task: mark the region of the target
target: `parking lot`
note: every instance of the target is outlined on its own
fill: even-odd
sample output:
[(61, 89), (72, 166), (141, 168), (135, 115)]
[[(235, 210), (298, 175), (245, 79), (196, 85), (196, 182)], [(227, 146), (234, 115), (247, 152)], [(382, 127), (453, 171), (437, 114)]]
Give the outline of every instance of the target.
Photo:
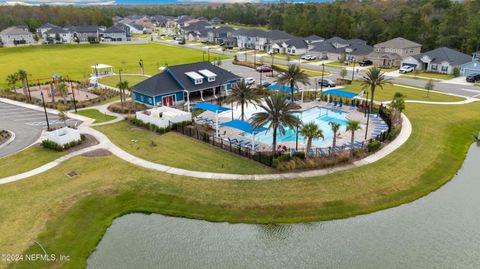
[[(40, 137), (42, 130), (46, 129), (47, 125), (44, 112), (17, 106), (1, 102), (0, 103), (0, 129), (3, 129), (11, 131), (15, 134), (15, 139), (9, 144), (0, 148), (0, 157), (6, 156), (21, 150), (35, 142)], [(48, 116), (50, 127), (59, 127), (64, 125), (63, 121), (61, 121), (57, 115), (52, 114), (48, 114)], [(70, 119), (66, 123), (77, 125), (82, 123), (76, 120)]]

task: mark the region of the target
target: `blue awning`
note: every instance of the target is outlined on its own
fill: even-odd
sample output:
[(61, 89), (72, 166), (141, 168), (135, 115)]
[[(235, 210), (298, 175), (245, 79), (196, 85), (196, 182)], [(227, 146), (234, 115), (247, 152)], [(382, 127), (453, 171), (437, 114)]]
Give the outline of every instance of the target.
[[(271, 85), (266, 88), (270, 90), (284, 91), (287, 92), (291, 92), (291, 87), (287, 86), (280, 85), (274, 84)], [(298, 91), (298, 88), (294, 88), (294, 91)]]
[(358, 96), (358, 94), (346, 91), (338, 90), (326, 90), (328, 91), (323, 91), (323, 94), (332, 95), (340, 97), (343, 97), (351, 99), (357, 96)]
[(198, 108), (204, 110), (210, 111), (216, 113), (221, 113), (232, 109), (216, 105), (211, 103), (206, 102), (202, 102), (204, 103), (201, 103), (194, 105), (194, 108)]
[(229, 127), (241, 130), (248, 133), (253, 133), (253, 132), (257, 133), (262, 132), (268, 130), (268, 129), (264, 127), (260, 127), (256, 128), (254, 126), (247, 122), (239, 120), (234, 120), (220, 124), (223, 126)]

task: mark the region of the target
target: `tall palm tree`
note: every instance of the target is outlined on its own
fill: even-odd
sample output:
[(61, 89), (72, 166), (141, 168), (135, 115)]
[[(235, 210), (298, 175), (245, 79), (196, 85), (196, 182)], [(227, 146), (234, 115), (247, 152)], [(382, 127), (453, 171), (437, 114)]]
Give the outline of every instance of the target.
[(335, 153), (336, 149), (336, 143), (337, 133), (339, 130), (341, 126), (339, 123), (331, 122), (329, 122), (329, 124), (332, 130), (333, 134), (332, 149), (332, 153)]
[(406, 96), (399, 92), (396, 92), (391, 103), (390, 102), (390, 107), (394, 109), (394, 113), (393, 120), (395, 123), (396, 124), (400, 124), (401, 120), (401, 114), (405, 108), (405, 101), (404, 99), (405, 97)]
[(23, 92), (25, 96), (28, 96), (27, 89), (27, 82), (26, 82), (28, 74), (27, 73), (25, 70), (20, 69), (17, 73), (18, 79), (21, 81), (22, 85)]
[(385, 77), (384, 73), (382, 72), (380, 68), (374, 67), (367, 69), (367, 72), (363, 78), (362, 81), (361, 85), (363, 86), (363, 90), (368, 89), (369, 87), (371, 94), (371, 98), (367, 119), (367, 123), (366, 127), (365, 138), (367, 137), (369, 125), (370, 114), (371, 114), (374, 102), (374, 97), (375, 91), (377, 86), (383, 89), (383, 85), (384, 86), (388, 84), (392, 84), (390, 79)]
[(63, 99), (64, 105), (68, 104), (67, 103), (67, 100), (68, 92), (66, 83), (62, 82), (57, 86), (57, 88), (61, 95)]
[(359, 121), (349, 121), (346, 129), (347, 131), (351, 131), (351, 142), (350, 146), (351, 146), (350, 154), (353, 158), (353, 153), (354, 153), (353, 149), (354, 149), (355, 136), (355, 132), (361, 129), (361, 126)]
[(281, 134), (285, 134), (287, 127), (292, 129), (300, 125), (301, 121), (298, 117), (294, 115), (294, 111), (295, 107), (293, 103), (288, 102), (288, 99), (286, 95), (282, 93), (276, 92), (268, 96), (265, 100), (265, 104), (258, 105), (265, 111), (255, 113), (250, 120), (255, 127), (259, 127), (263, 126), (268, 125), (268, 129), (273, 131), (273, 135), (272, 152), (275, 157), (277, 150), (277, 134), (278, 130)]
[(233, 90), (232, 88), (231, 94), (227, 97), (226, 102), (231, 103), (235, 102), (236, 104), (241, 106), (241, 120), (244, 121), (244, 111), (245, 105), (251, 104), (255, 105), (259, 103), (261, 99), (261, 95), (258, 89), (250, 86), (246, 84), (244, 80), (241, 80)]
[(300, 132), (304, 137), (307, 141), (306, 148), (306, 157), (310, 159), (310, 151), (313, 139), (324, 139), (324, 137), (323, 132), (315, 122), (309, 122), (311, 123), (304, 124), (301, 129)]
[(301, 83), (305, 85), (310, 85), (309, 77), (305, 74), (303, 70), (297, 65), (291, 64), (293, 65), (289, 65), (287, 70), (280, 75), (278, 79), (276, 79), (275, 83), (282, 85), (289, 85), (291, 89), (291, 100), (293, 104), (294, 98), (294, 88), (298, 88), (298, 83)]
[(126, 81), (121, 81), (117, 83), (117, 87), (120, 91), (120, 96), (121, 104), (122, 108), (123, 108), (125, 100), (125, 91), (129, 89), (129, 85), (128, 81), (124, 80)]
[(8, 75), (6, 79), (7, 84), (10, 88), (11, 90), (16, 91), (16, 85), (19, 79), (17, 73), (13, 73), (13, 74)]

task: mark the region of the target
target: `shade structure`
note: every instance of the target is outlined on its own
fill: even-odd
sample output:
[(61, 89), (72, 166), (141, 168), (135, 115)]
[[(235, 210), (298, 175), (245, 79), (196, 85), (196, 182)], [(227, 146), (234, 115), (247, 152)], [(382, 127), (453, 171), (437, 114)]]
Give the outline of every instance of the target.
[(220, 106), (211, 103), (205, 102), (200, 103), (193, 106), (196, 108), (198, 108), (204, 110), (210, 111), (216, 113), (220, 113), (231, 110), (232, 109)]
[(326, 90), (328, 91), (323, 91), (323, 94), (330, 95), (339, 96), (337, 97), (342, 97), (350, 99), (352, 99), (358, 96), (358, 94), (346, 91), (338, 90)]
[(254, 137), (255, 139), (255, 134), (260, 132), (267, 131), (268, 129), (264, 127), (256, 127), (247, 122), (239, 120), (231, 120), (233, 121), (226, 122), (221, 125), (224, 126), (237, 129), (248, 133), (252, 134), (252, 150), (256, 149), (255, 148), (255, 142)]
[(113, 67), (111, 65), (103, 64), (95, 64), (97, 65), (92, 65), (91, 68), (94, 69), (109, 69)]
[(219, 137), (219, 133), (218, 114), (232, 109), (220, 106), (211, 103), (205, 102), (203, 102), (195, 105), (193, 106), (196, 108), (197, 108), (213, 112), (215, 113), (215, 123), (216, 137)]
[[(271, 90), (284, 91), (290, 93), (291, 91), (291, 87), (287, 86), (279, 85), (275, 84), (273, 84), (267, 87), (267, 89)], [(294, 88), (294, 91), (298, 91), (298, 88)]]
[(233, 121), (226, 122), (220, 125), (224, 126), (234, 128), (251, 134), (256, 133), (262, 132), (268, 130), (267, 128), (263, 127), (255, 127), (249, 123), (244, 121), (238, 120), (231, 120)]

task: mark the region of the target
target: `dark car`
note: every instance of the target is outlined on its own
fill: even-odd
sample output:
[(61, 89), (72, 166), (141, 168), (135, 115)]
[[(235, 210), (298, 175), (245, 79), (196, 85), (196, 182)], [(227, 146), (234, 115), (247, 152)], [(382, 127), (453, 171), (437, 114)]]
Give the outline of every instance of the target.
[(257, 66), (256, 71), (264, 73), (265, 72), (272, 72), (272, 68), (270, 66), (266, 65), (263, 65), (258, 67)]
[(267, 81), (262, 81), (262, 82), (257, 84), (258, 87), (267, 87), (271, 85), (271, 83)]
[(319, 79), (318, 84), (324, 87), (336, 87), (336, 83), (329, 79), (322, 79), (324, 80), (320, 80)]
[(478, 81), (480, 81), (480, 74), (474, 74), (467, 76), (466, 79), (467, 82), (476, 83)]
[(373, 64), (374, 63), (370, 60), (366, 60), (359, 62), (359, 65), (362, 66), (369, 66)]

